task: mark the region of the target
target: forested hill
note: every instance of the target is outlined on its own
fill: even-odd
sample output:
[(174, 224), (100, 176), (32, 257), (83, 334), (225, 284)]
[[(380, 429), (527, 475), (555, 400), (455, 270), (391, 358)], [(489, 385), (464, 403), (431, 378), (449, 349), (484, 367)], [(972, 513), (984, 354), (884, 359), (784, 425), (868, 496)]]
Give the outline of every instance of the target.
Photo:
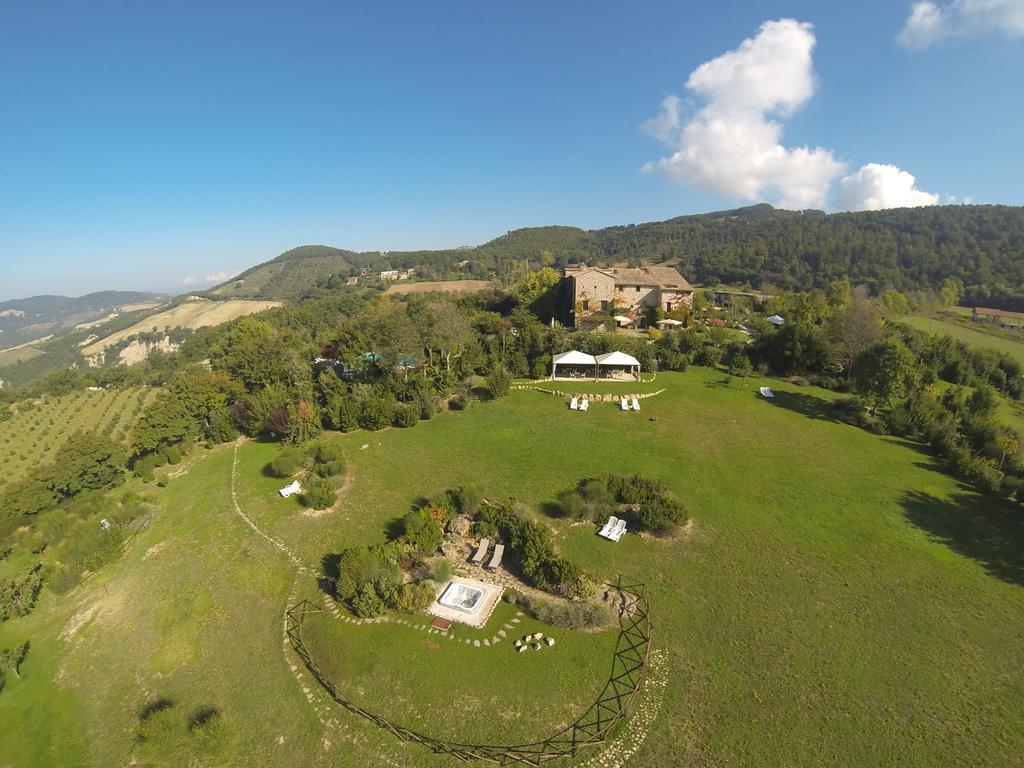
[(478, 247), (431, 251), (354, 253), (324, 246), (303, 246), (251, 269), (213, 291), (220, 295), (294, 299), (319, 287), (334, 287), (364, 267), (372, 271), (415, 267), (422, 278), (505, 277), (545, 264), (557, 266), (580, 261), (596, 264), (637, 261), (676, 264), (686, 277), (696, 283), (760, 284), (765, 281), (784, 288), (807, 289), (845, 276), (874, 290), (890, 287), (907, 290), (938, 286), (947, 276), (961, 279), (968, 288), (968, 299), (996, 305), (1024, 305), (1024, 208), (1004, 206), (946, 206), (853, 213), (793, 212), (760, 205), (728, 211), (678, 217), (671, 220), (590, 230), (559, 226), (517, 229)]

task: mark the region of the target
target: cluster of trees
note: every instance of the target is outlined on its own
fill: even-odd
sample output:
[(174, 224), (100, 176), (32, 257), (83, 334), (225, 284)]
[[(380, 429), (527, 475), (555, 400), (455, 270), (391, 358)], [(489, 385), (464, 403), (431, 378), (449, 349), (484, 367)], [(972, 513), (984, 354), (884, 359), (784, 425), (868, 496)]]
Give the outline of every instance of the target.
[[(400, 521), (401, 533), (396, 538), (382, 545), (353, 547), (342, 552), (334, 567), (331, 558), (326, 558), (325, 577), (328, 588), (355, 614), (364, 618), (376, 617), (389, 609), (412, 613), (426, 608), (434, 598), (433, 577), (441, 578), (441, 574), (432, 572), (426, 564), (426, 558), (434, 554), (443, 541), (443, 521), (455, 512), (447, 505), (431, 505), (410, 511)], [(403, 571), (412, 576), (412, 581), (404, 584)]]
[(20, 677), (20, 667), (24, 662), (28, 655), (31, 646), (30, 641), (26, 641), (12, 648), (3, 649), (0, 653), (0, 693), (4, 690), (8, 674), (12, 674), (17, 677)]
[(0, 582), (0, 622), (5, 622), (13, 618), (29, 615), (34, 608), (46, 576), (43, 566), (40, 562), (24, 575), (11, 577)]
[(564, 516), (602, 523), (611, 515), (626, 519), (632, 529), (650, 531), (658, 535), (669, 535), (689, 518), (685, 505), (669, 492), (663, 482), (637, 474), (623, 476), (608, 474), (602, 476), (581, 481), (575, 489), (559, 494), (559, 506)]
[(335, 503), (337, 495), (332, 478), (345, 472), (345, 464), (341, 448), (337, 443), (325, 441), (312, 443), (301, 448), (290, 446), (283, 448), (267, 466), (266, 472), (273, 476), (283, 478), (292, 477), (301, 470), (306, 471), (307, 477), (302, 497), (303, 503), (315, 509), (327, 509)]
[(71, 436), (56, 453), (52, 462), (39, 468), (33, 476), (8, 487), (0, 503), (0, 529), (9, 529), (20, 519), (33, 516), (66, 503), (86, 491), (110, 488), (123, 482), (128, 455), (124, 445), (104, 435), (90, 432), (80, 432)]
[[(1015, 401), (1024, 397), (1024, 369), (1016, 359), (992, 349), (973, 349), (952, 337), (927, 334), (900, 323), (892, 314), (884, 322), (882, 312), (897, 299), (876, 302), (857, 297), (845, 279), (832, 284), (825, 289), (779, 296), (768, 309), (785, 316), (786, 324), (779, 328), (763, 321), (748, 321), (753, 339), (748, 345), (738, 342), (722, 344), (719, 359), (735, 373), (745, 374), (752, 369), (801, 378), (854, 396), (839, 405), (844, 419), (876, 431), (897, 434), (927, 443), (956, 472), (987, 492), (1018, 496), (1024, 472), (1018, 435), (996, 417), (997, 392)], [(666, 334), (658, 342), (659, 358), (667, 368), (708, 356), (713, 330), (690, 330)], [(942, 287), (951, 294), (959, 289), (954, 282)]]
[(593, 592), (593, 585), (575, 562), (558, 554), (550, 529), (541, 523), (527, 517), (519, 511), (507, 506), (488, 506), (481, 507), (475, 521), (475, 531), (479, 536), (500, 539), (508, 545), (508, 555), (518, 568), (528, 583), (539, 589), (557, 593), (567, 597), (585, 597)]

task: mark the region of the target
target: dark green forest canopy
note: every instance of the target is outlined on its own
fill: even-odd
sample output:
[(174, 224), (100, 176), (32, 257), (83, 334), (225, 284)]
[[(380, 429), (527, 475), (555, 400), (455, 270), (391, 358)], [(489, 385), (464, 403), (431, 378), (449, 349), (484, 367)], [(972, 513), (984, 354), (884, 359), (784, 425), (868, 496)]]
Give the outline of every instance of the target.
[(671, 220), (590, 230), (559, 226), (517, 229), (478, 247), (428, 251), (354, 253), (324, 246), (304, 246), (285, 253), (214, 290), (219, 295), (294, 298), (344, 283), (343, 278), (367, 270), (416, 268), (421, 279), (472, 277), (507, 278), (544, 265), (561, 266), (582, 261), (597, 265), (619, 262), (672, 263), (692, 282), (760, 285), (766, 282), (784, 289), (806, 290), (845, 277), (876, 292), (889, 288), (904, 290), (936, 288), (948, 277), (959, 278), (967, 287), (966, 301), (1011, 307), (1024, 306), (1024, 208), (1004, 206), (945, 206), (852, 213), (794, 212), (758, 205), (729, 211), (678, 217)]

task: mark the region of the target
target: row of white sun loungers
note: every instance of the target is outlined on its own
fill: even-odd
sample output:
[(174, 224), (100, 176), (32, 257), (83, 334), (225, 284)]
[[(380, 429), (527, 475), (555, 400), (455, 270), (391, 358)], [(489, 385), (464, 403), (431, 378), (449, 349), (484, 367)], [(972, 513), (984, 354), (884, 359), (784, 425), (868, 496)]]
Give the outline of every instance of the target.
[(471, 564), (482, 566), (492, 570), (496, 569), (500, 566), (504, 550), (504, 544), (498, 543), (495, 546), (492, 557), (489, 562), (485, 565), (486, 555), (490, 545), (490, 540), (484, 537), (480, 542), (478, 547), (471, 560)]
[(599, 535), (609, 540), (617, 542), (626, 531), (626, 521), (613, 516), (611, 516), (603, 528), (599, 531)]
[[(572, 410), (587, 411), (589, 408), (589, 399), (574, 397), (570, 400), (569, 407)], [(621, 410), (626, 411), (632, 410), (637, 411), (641, 409), (637, 398), (629, 399), (623, 398), (621, 401)]]

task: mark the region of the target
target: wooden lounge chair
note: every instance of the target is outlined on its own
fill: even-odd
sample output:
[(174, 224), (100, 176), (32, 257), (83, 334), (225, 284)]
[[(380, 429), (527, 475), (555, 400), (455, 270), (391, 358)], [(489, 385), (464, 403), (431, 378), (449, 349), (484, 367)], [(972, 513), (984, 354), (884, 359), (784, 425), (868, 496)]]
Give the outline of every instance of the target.
[(621, 404), (621, 410), (625, 411), (629, 411), (630, 409), (629, 403), (627, 399), (626, 398), (622, 398), (620, 402)]
[(578, 408), (578, 398), (574, 396), (571, 400), (569, 404), (569, 408), (573, 410), (577, 410)]
[(579, 409), (581, 411), (587, 411), (589, 407), (589, 402), (587, 399), (583, 399), (580, 404)]
[(501, 564), (504, 548), (504, 544), (498, 543), (495, 547), (493, 556), (487, 566), (488, 569), (493, 570), (497, 569)]
[(617, 526), (619, 522), (618, 518), (614, 516), (610, 516), (608, 521), (600, 531), (599, 530), (599, 535), (607, 538), (609, 533)]
[(483, 538), (480, 542), (478, 548), (470, 561), (475, 565), (482, 565), (489, 547), (490, 543), (489, 539)]
[(641, 410), (640, 409), (640, 405), (638, 399), (634, 397), (632, 400), (632, 410), (637, 411)]

